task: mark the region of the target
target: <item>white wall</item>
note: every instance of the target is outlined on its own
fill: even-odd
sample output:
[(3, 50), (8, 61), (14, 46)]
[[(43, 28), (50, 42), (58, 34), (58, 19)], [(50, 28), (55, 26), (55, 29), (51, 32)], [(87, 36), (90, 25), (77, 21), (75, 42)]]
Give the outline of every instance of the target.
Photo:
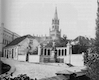
[(76, 66), (84, 66), (84, 64), (83, 55), (81, 54), (72, 54), (71, 57), (71, 64), (75, 65)]
[(40, 56), (36, 55), (29, 55), (29, 62), (40, 62)]
[(21, 61), (26, 61), (26, 55), (18, 55), (18, 60)]
[(64, 63), (69, 63), (69, 58), (70, 60), (72, 65), (73, 64), (75, 66), (84, 66), (84, 64), (83, 55), (81, 54), (73, 54), (70, 56), (60, 56), (57, 58), (63, 59), (64, 57)]

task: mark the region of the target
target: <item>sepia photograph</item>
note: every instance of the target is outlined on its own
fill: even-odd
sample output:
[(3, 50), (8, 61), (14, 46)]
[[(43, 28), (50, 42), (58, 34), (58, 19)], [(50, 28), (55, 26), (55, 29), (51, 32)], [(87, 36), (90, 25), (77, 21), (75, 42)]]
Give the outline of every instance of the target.
[(0, 80), (99, 80), (99, 0), (0, 0)]

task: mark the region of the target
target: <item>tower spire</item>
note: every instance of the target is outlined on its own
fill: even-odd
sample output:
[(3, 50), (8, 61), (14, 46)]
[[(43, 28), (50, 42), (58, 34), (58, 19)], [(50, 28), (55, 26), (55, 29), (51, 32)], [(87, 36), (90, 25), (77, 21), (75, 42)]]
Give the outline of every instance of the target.
[(56, 6), (55, 11), (54, 19), (58, 19), (57, 8)]

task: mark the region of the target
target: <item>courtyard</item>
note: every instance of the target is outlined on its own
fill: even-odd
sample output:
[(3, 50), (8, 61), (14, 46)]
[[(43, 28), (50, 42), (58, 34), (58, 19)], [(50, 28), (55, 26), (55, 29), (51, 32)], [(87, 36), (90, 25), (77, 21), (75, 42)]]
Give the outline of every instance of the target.
[(31, 78), (35, 78), (39, 79), (51, 77), (56, 76), (56, 74), (55, 73), (59, 71), (69, 70), (70, 71), (76, 71), (76, 72), (81, 70), (82, 69), (86, 68), (84, 66), (80, 67), (70, 67), (63, 63), (57, 64), (59, 63), (32, 63), (20, 61), (14, 60), (13, 59), (1, 58), (1, 60), (5, 63), (12, 64), (16, 69), (17, 70), (13, 73), (13, 77), (15, 77), (19, 75), (20, 74), (26, 74)]

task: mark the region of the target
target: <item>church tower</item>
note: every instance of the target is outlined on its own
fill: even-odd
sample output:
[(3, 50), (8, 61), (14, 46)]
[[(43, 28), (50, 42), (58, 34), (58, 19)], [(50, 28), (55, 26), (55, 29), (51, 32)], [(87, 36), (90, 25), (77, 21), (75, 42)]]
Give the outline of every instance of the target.
[(59, 32), (59, 21), (57, 12), (57, 8), (56, 6), (54, 17), (52, 20), (52, 29), (49, 31), (50, 37), (52, 40), (58, 40), (61, 36), (61, 29)]

